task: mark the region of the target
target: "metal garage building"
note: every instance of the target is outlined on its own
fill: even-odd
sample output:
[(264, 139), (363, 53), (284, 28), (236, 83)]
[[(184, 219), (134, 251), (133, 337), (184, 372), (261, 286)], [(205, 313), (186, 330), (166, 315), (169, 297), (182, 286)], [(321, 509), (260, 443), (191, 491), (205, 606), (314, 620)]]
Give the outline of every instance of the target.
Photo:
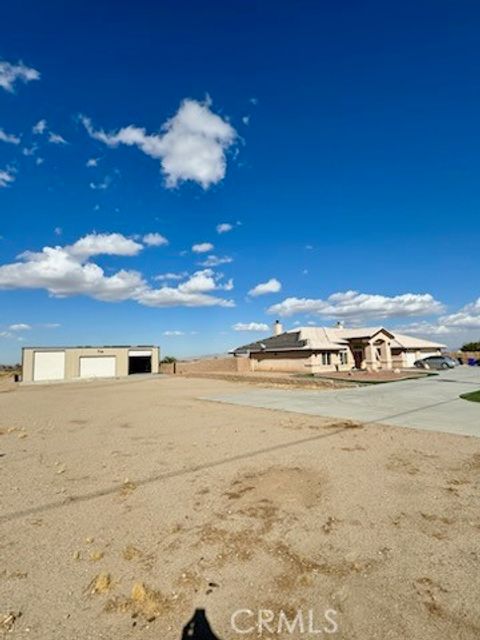
[(140, 373), (157, 373), (159, 366), (159, 350), (157, 346), (143, 346), (59, 347), (27, 347), (22, 350), (22, 381), (27, 382), (119, 377)]

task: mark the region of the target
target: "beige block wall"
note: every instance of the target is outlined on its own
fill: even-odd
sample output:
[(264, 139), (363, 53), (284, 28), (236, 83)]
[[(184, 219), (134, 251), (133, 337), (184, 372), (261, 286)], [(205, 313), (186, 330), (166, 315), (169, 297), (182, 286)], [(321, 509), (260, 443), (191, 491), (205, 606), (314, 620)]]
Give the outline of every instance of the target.
[(252, 371), (252, 365), (250, 360), (245, 357), (230, 357), (226, 358), (215, 358), (201, 359), (193, 361), (179, 361), (175, 363), (164, 363), (160, 364), (160, 372), (170, 374), (176, 373), (178, 374), (201, 373), (233, 373), (242, 372), (244, 373)]
[(152, 372), (156, 373), (159, 369), (159, 349), (156, 347), (133, 347), (129, 348), (121, 347), (99, 347), (71, 348), (56, 348), (54, 347), (41, 349), (27, 348), (23, 349), (22, 378), (23, 382), (33, 382), (33, 373), (34, 355), (35, 351), (59, 351), (65, 353), (65, 380), (80, 378), (80, 357), (105, 356), (116, 356), (116, 377), (128, 376), (128, 365), (129, 351), (151, 351), (152, 355)]
[(309, 373), (319, 373), (340, 370), (349, 370), (353, 365), (353, 354), (347, 349), (347, 363), (343, 365), (340, 362), (340, 356), (338, 352), (331, 352), (331, 364), (323, 364), (321, 352), (315, 352), (287, 351), (274, 353), (257, 353), (251, 354), (251, 359), (253, 363), (253, 371), (260, 371), (296, 372)]

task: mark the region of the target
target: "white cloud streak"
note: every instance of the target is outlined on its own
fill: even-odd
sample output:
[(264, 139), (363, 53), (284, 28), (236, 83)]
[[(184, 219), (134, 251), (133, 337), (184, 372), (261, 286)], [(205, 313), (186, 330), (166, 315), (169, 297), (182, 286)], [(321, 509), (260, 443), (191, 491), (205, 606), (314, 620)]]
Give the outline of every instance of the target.
[(431, 294), (418, 294), (408, 293), (391, 297), (375, 294), (364, 294), (354, 291), (348, 291), (331, 294), (326, 300), (290, 297), (270, 307), (268, 313), (286, 317), (301, 313), (310, 313), (329, 318), (339, 318), (356, 320), (373, 319), (383, 319), (395, 317), (417, 316), (438, 314), (443, 311), (444, 307), (439, 301), (435, 300)]
[(51, 132), (49, 134), (48, 141), (49, 143), (57, 145), (64, 145), (68, 144), (66, 140), (59, 134), (58, 134)]
[(193, 245), (192, 248), (192, 252), (197, 253), (205, 253), (211, 251), (214, 247), (215, 246), (211, 243), (207, 242), (202, 242), (204, 243), (198, 243)]
[(32, 328), (30, 324), (24, 323), (15, 323), (17, 324), (12, 324), (7, 328), (11, 331), (22, 331), (29, 330)]
[(0, 129), (0, 142), (17, 145), (20, 143), (20, 138), (17, 136), (13, 134), (9, 134), (5, 132), (1, 127)]
[(43, 135), (47, 128), (47, 122), (45, 119), (41, 119), (34, 125), (32, 129), (32, 133), (36, 135)]
[(36, 69), (26, 66), (20, 60), (17, 64), (13, 64), (6, 61), (0, 61), (0, 88), (2, 88), (6, 91), (11, 93), (14, 91), (15, 85), (18, 82), (28, 83), (28, 82), (40, 79), (40, 74)]
[(240, 322), (233, 325), (232, 328), (236, 331), (262, 332), (265, 332), (269, 330), (268, 324), (264, 323), (253, 322), (247, 323), (242, 323)]
[(226, 256), (217, 256), (212, 254), (208, 256), (205, 260), (199, 263), (199, 265), (207, 268), (211, 267), (215, 267), (219, 266), (223, 264), (228, 264), (233, 262), (233, 258)]
[(250, 290), (248, 293), (251, 297), (257, 297), (263, 295), (272, 293), (276, 293), (280, 291), (282, 287), (280, 281), (275, 278), (271, 278), (271, 279), (264, 283), (260, 283)]
[(226, 233), (232, 230), (233, 229), (233, 225), (229, 223), (221, 223), (216, 226), (216, 230), (218, 234), (221, 234)]
[(8, 169), (4, 170), (0, 170), (0, 188), (4, 188), (10, 186), (15, 180), (15, 176), (11, 169)]

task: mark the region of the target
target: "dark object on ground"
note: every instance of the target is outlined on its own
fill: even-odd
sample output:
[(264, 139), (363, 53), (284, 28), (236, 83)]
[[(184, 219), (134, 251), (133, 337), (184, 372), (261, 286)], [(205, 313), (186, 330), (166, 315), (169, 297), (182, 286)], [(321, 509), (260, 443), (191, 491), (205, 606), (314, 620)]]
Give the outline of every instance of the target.
[(215, 634), (211, 628), (206, 615), (205, 609), (196, 609), (194, 614), (184, 627), (182, 633), (181, 640), (221, 640)]
[(459, 364), (452, 358), (448, 356), (438, 355), (440, 356), (431, 356), (415, 361), (414, 366), (418, 368), (433, 369), (439, 370), (442, 369), (448, 369), (453, 368)]
[(460, 395), (460, 398), (473, 402), (479, 402), (480, 404), (480, 390), (472, 392), (471, 392)]

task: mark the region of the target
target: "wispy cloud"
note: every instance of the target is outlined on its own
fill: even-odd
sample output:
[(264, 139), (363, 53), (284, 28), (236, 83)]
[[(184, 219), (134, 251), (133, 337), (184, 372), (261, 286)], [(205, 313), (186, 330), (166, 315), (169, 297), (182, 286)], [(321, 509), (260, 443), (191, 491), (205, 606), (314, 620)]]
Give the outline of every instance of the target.
[(9, 92), (13, 92), (17, 82), (28, 83), (28, 82), (40, 79), (40, 73), (35, 69), (27, 66), (20, 61), (16, 64), (13, 64), (6, 61), (0, 61), (0, 87)]
[(214, 246), (212, 243), (206, 242), (201, 242), (203, 243), (198, 243), (193, 245), (192, 248), (192, 252), (197, 253), (205, 253), (210, 251), (213, 250)]
[(282, 287), (280, 281), (275, 278), (271, 278), (271, 279), (264, 283), (260, 283), (250, 290), (247, 294), (253, 297), (257, 297), (263, 295), (272, 293), (276, 293), (280, 291)]
[(13, 134), (9, 134), (5, 132), (1, 127), (0, 130), (0, 142), (2, 142), (17, 145), (20, 143), (20, 138), (17, 136)]
[(2, 170), (0, 168), (0, 188), (4, 188), (9, 186), (13, 183), (15, 179), (15, 175), (13, 171), (13, 170), (6, 168), (8, 169)]
[(57, 145), (64, 145), (68, 144), (66, 140), (59, 134), (52, 132), (49, 133), (48, 141), (49, 143)]
[(215, 267), (219, 266), (223, 264), (228, 264), (233, 262), (233, 258), (229, 256), (217, 256), (212, 254), (208, 256), (204, 261), (197, 263), (201, 266), (206, 267)]
[(88, 186), (93, 190), (107, 190), (110, 186), (112, 184), (112, 180), (111, 176), (106, 175), (104, 179), (99, 182), (95, 182), (91, 181)]
[(188, 276), (188, 272), (183, 272), (177, 273), (169, 272), (162, 274), (156, 275), (153, 279), (153, 280), (160, 281), (172, 281), (181, 280), (187, 277)]
[(221, 223), (216, 226), (216, 230), (218, 234), (221, 234), (226, 233), (232, 230), (233, 229), (233, 225), (229, 223)]
[(17, 331), (15, 332), (29, 330), (32, 328), (30, 324), (24, 323), (15, 323), (17, 324), (12, 324), (7, 328), (11, 331)]
[(130, 125), (115, 132), (108, 133), (103, 130), (96, 130), (89, 118), (82, 116), (81, 120), (90, 136), (110, 147), (116, 147), (120, 145), (135, 146), (147, 155), (160, 161), (161, 167), (166, 179), (167, 187), (172, 188), (184, 181), (194, 181), (206, 189), (222, 180), (225, 176), (227, 163), (226, 154), (236, 139), (236, 132), (229, 122), (213, 112), (209, 101), (201, 102), (186, 98), (181, 104), (176, 114), (162, 125), (162, 133), (148, 134), (144, 128)]
[(269, 330), (268, 324), (264, 323), (254, 322), (244, 323), (238, 322), (231, 327), (236, 331), (260, 332), (265, 332)]
[(33, 126), (32, 130), (33, 134), (38, 135), (43, 135), (47, 128), (47, 122), (45, 119), (41, 119)]

